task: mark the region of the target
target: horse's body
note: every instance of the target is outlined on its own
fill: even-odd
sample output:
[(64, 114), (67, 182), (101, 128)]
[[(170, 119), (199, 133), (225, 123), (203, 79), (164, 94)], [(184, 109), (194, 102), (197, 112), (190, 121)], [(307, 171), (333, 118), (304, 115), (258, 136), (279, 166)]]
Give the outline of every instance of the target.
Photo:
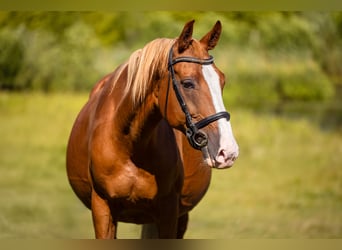
[[(178, 40), (164, 39), (154, 40), (143, 49), (133, 53), (129, 60), (98, 82), (91, 92), (88, 102), (81, 111), (76, 120), (70, 136), (67, 152), (67, 171), (70, 183), (76, 194), (85, 205), (92, 210), (96, 238), (115, 238), (117, 221), (141, 224), (155, 224), (159, 238), (180, 238), (184, 235), (188, 220), (188, 212), (201, 200), (210, 183), (211, 169), (208, 165), (223, 168), (231, 166), (237, 155), (237, 146), (234, 139), (226, 146), (222, 146), (222, 140), (217, 131), (224, 131), (218, 125), (223, 122), (220, 116), (210, 120), (203, 130), (208, 134), (208, 145), (201, 151), (191, 147), (185, 134), (186, 123), (175, 94), (170, 88), (170, 83), (167, 64), (169, 50), (176, 56), (182, 55), (200, 58), (207, 58), (207, 52), (212, 44), (216, 45), (221, 29), (219, 22), (199, 43), (191, 38), (193, 22), (189, 22)], [(202, 118), (218, 112), (207, 104), (201, 104), (208, 107), (204, 113), (194, 109), (196, 105), (200, 110), (202, 105), (185, 99), (194, 118)], [(180, 70), (186, 70), (186, 75), (194, 76), (203, 66), (185, 62), (183, 66), (174, 66), (176, 74), (180, 76)], [(190, 93), (182, 89), (182, 95), (188, 97)], [(196, 97), (203, 92), (198, 91), (192, 95)], [(199, 49), (202, 44), (207, 45), (205, 49)], [(185, 64), (191, 64), (195, 69), (190, 68)], [(178, 46), (172, 52), (172, 46)], [(141, 73), (143, 79), (138, 79)]]

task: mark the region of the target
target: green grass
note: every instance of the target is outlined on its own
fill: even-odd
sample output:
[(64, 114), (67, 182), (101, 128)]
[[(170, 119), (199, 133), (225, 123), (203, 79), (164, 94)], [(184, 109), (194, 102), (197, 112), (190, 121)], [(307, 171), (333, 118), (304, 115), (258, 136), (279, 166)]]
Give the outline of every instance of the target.
[(231, 111), (234, 113), (233, 126), (240, 148), (240, 157), (233, 168), (226, 171), (214, 171), (214, 176), (210, 190), (198, 209), (194, 210), (192, 218), (193, 222), (189, 229), (188, 237), (231, 238), (321, 238), (342, 237), (342, 145), (341, 134), (324, 133), (306, 120), (289, 120), (268, 115), (259, 116), (242, 110)]
[[(322, 131), (318, 126), (303, 118), (289, 119), (268, 114), (258, 114), (242, 109), (231, 107), (232, 123), (236, 138), (240, 146), (240, 157), (232, 169), (226, 170), (214, 170), (211, 186), (203, 201), (190, 213), (190, 224), (185, 238), (342, 238), (342, 133), (337, 131)], [(74, 195), (67, 181), (65, 170), (65, 149), (71, 127), (77, 114), (87, 98), (87, 94), (16, 94), (0, 93), (0, 238), (93, 238), (91, 214)], [(119, 238), (135, 238), (139, 236), (139, 227), (128, 224), (119, 224)]]

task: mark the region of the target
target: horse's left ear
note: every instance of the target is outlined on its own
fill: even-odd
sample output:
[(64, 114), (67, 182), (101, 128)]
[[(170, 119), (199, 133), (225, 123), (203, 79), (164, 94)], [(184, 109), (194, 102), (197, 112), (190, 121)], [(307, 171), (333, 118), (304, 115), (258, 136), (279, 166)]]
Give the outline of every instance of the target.
[(212, 30), (207, 33), (200, 41), (206, 48), (207, 50), (211, 50), (215, 48), (220, 37), (222, 29), (222, 26), (220, 21), (217, 21)]

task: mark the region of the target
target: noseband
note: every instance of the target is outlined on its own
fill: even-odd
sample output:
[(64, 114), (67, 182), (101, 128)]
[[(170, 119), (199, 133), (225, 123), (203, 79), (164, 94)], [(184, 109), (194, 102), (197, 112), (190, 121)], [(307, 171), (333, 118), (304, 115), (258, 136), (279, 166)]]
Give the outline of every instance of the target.
[(191, 57), (180, 57), (173, 59), (173, 46), (169, 53), (168, 68), (170, 76), (169, 79), (169, 85), (170, 83), (170, 78), (172, 79), (172, 83), (174, 91), (176, 95), (177, 99), (186, 118), (186, 135), (191, 146), (194, 148), (199, 150), (206, 146), (208, 142), (208, 137), (205, 132), (201, 131), (200, 129), (222, 118), (226, 118), (228, 122), (230, 119), (230, 115), (228, 112), (224, 111), (211, 115), (195, 123), (192, 122), (192, 117), (184, 100), (177, 85), (178, 81), (177, 81), (175, 76), (174, 65), (181, 62), (194, 63), (202, 65), (208, 65), (213, 64), (214, 60), (212, 56), (206, 59), (202, 59)]

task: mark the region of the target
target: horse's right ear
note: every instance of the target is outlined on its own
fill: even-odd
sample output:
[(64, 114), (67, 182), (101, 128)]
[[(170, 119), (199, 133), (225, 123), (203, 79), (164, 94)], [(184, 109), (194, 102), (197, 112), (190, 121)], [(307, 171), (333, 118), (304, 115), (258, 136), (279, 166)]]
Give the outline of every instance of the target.
[(178, 52), (181, 53), (187, 49), (190, 45), (192, 42), (193, 27), (195, 20), (192, 20), (185, 24), (183, 30), (178, 39)]

